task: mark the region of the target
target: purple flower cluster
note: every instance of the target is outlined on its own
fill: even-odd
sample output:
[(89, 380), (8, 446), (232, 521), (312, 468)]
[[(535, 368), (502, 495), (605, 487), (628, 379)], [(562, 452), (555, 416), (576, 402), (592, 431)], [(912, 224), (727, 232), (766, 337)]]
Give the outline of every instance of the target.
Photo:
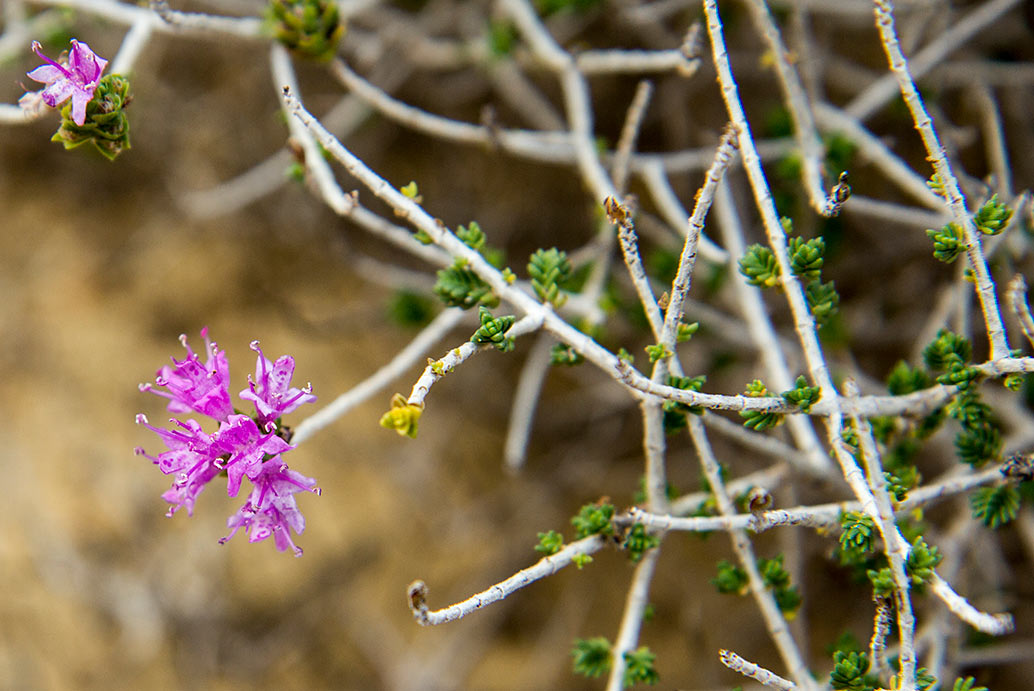
[(46, 63), (26, 74), (32, 79), (48, 85), (38, 93), (43, 102), (50, 107), (56, 107), (71, 98), (72, 102), (71, 114), (74, 122), (81, 127), (85, 124), (87, 104), (92, 98), (108, 61), (101, 58), (85, 43), (72, 39), (72, 47), (67, 60), (55, 61), (43, 54), (39, 41), (33, 41), (31, 45), (33, 52)]
[(306, 526), (293, 495), (304, 490), (319, 494), (316, 481), (289, 469), (281, 455), (292, 449), (289, 429), (280, 425), (280, 417), (315, 399), (310, 386), (300, 389), (290, 386), (295, 366), (293, 357), (285, 355), (272, 362), (265, 357), (256, 340), (249, 347), (258, 353), (255, 376), (249, 375), (248, 387), (239, 393), (240, 399), (253, 402), (256, 413), (251, 416), (235, 411), (230, 401), (228, 364), (224, 351), (208, 338), (207, 327), (200, 332), (205, 342), (205, 363), (189, 346), (185, 335), (180, 337), (188, 356), (158, 370), (154, 384), (140, 384), (140, 389), (169, 399), (168, 410), (175, 414), (199, 413), (218, 422), (217, 431), (208, 435), (196, 419), (171, 419), (173, 429), (153, 427), (142, 413), (135, 420), (157, 434), (169, 450), (152, 457), (138, 447), (135, 452), (150, 459), (164, 474), (176, 476), (172, 487), (161, 496), (170, 504), (169, 516), (184, 507), (191, 516), (198, 496), (210, 481), (226, 472), (228, 495), (236, 498), (246, 477), (253, 486), (243, 506), (228, 519), (229, 534), (219, 541), (224, 543), (243, 528), (252, 543), (273, 536), (278, 551), (292, 549), (298, 557), (302, 552), (291, 540), (290, 530), (300, 535)]

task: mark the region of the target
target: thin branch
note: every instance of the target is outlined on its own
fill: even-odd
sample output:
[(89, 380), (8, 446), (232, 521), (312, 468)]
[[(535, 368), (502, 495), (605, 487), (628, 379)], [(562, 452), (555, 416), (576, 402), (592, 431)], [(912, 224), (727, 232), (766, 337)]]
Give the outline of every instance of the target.
[(651, 82), (644, 80), (639, 82), (635, 93), (626, 113), (626, 117), (611, 166), (611, 175), (614, 181), (614, 185), (619, 194), (624, 194), (627, 188), (630, 161), (646, 110), (653, 92), (653, 86)]
[(409, 586), (408, 591), (409, 606), (417, 622), (425, 626), (438, 625), (459, 619), (485, 606), (501, 600), (520, 589), (542, 578), (552, 575), (581, 557), (593, 554), (601, 550), (607, 542), (601, 535), (593, 535), (566, 546), (555, 554), (543, 558), (534, 565), (525, 569), (479, 593), (459, 603), (434, 611), (429, 610), (426, 601), (428, 590), (424, 581), (416, 581)]
[(1034, 346), (1034, 317), (1032, 317), (1027, 295), (1027, 287), (1026, 282), (1022, 274), (1017, 274), (1008, 285), (1007, 296), (1009, 304), (1020, 324), (1024, 334), (1029, 342)]
[(361, 403), (382, 390), (424, 356), (431, 346), (440, 340), (466, 317), (466, 313), (457, 307), (443, 311), (402, 349), (392, 360), (366, 379), (339, 396), (332, 402), (314, 414), (305, 419), (295, 427), (292, 443), (298, 444), (306, 440), (318, 431), (330, 424)]
[[(941, 181), (946, 199), (958, 224), (964, 229), (967, 254), (975, 274), (975, 284), (991, 345), (991, 361), (1009, 357), (1009, 347), (999, 311), (993, 283), (980, 244), (980, 236), (966, 207), (966, 203), (950, 165), (945, 151), (938, 138), (929, 115), (916, 88), (904, 56), (901, 51), (894, 26), (893, 10), (889, 0), (874, 0), (876, 8), (876, 22), (891, 69), (935, 170)], [(994, 5), (1011, 6), (1015, 0), (992, 1), (980, 9)]]
[(763, 685), (781, 691), (789, 691), (796, 688), (796, 684), (766, 669), (748, 661), (728, 650), (722, 649), (719, 653), (720, 661), (727, 667), (732, 670), (757, 681)]
[(607, 691), (621, 691), (624, 687), (624, 678), (627, 665), (625, 654), (633, 651), (637, 643), (645, 609), (648, 604), (649, 589), (660, 552), (659, 547), (655, 547), (644, 554), (636, 569), (626, 597), (625, 607), (618, 635), (612, 650), (612, 666), (606, 687)]

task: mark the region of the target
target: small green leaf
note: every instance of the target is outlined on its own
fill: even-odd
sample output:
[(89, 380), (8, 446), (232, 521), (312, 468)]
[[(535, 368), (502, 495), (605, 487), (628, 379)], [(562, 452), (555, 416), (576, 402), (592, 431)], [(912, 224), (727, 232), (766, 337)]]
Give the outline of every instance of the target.
[(964, 230), (958, 223), (950, 222), (940, 229), (927, 229), (926, 234), (933, 240), (934, 246), (933, 255), (940, 261), (947, 263), (952, 263), (962, 254), (966, 251), (966, 244)]
[(571, 522), (575, 529), (577, 540), (596, 534), (609, 535), (613, 534), (613, 526), (611, 521), (614, 514), (614, 505), (607, 503), (593, 503), (582, 506), (578, 514), (572, 518)]
[(1013, 212), (1005, 204), (998, 201), (996, 193), (975, 213), (973, 220), (976, 227), (983, 233), (987, 235), (995, 235), (1001, 232), (1011, 218)]
[(548, 556), (555, 554), (561, 550), (563, 546), (563, 537), (558, 531), (550, 530), (544, 533), (541, 532), (537, 534), (538, 540), (538, 544), (534, 547), (535, 551), (542, 553)]
[(970, 504), (974, 518), (982, 521), (985, 526), (995, 529), (1011, 521), (1015, 518), (1020, 507), (1020, 493), (1013, 485), (1004, 485), (997, 487), (985, 487), (975, 490), (970, 499)]
[(648, 647), (643, 646), (634, 651), (623, 653), (626, 665), (623, 681), (623, 687), (627, 688), (641, 682), (652, 685), (659, 681), (659, 676), (655, 668), (656, 655), (650, 651)]
[(514, 343), (513, 339), (505, 336), (506, 332), (512, 327), (516, 320), (515, 316), (511, 315), (495, 318), (487, 308), (482, 305), (479, 309), (479, 317), (482, 325), (472, 336), (470, 341), (479, 345), (486, 345), (490, 344), (503, 353), (513, 349)]
[(596, 637), (588, 639), (576, 639), (572, 651), (574, 672), (592, 678), (598, 677), (609, 672), (611, 665), (611, 643), (604, 637)]
[(745, 255), (738, 262), (740, 271), (746, 278), (750, 285), (765, 287), (773, 287), (779, 285), (779, 267), (774, 254), (770, 249), (759, 244), (753, 244), (747, 248)]

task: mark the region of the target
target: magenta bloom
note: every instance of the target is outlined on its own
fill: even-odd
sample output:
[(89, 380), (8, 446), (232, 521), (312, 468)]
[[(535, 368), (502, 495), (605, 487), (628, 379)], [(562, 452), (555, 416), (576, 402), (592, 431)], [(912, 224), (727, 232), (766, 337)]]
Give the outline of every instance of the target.
[(197, 412), (219, 421), (225, 421), (234, 412), (229, 393), (229, 370), (225, 352), (218, 350), (217, 345), (208, 338), (207, 326), (200, 331), (205, 342), (208, 359), (203, 365), (199, 357), (189, 346), (185, 334), (179, 337), (189, 356), (180, 362), (172, 358), (173, 366), (165, 366), (156, 373), (155, 383), (169, 391), (156, 390), (149, 384), (141, 384), (140, 389), (169, 399), (168, 410), (176, 414)]
[(246, 415), (231, 415), (228, 421), (222, 423), (212, 448), (212, 455), (227, 459), (216, 462), (219, 467), (226, 469), (228, 477), (227, 493), (231, 497), (237, 496), (245, 474), (253, 481), (260, 471), (263, 459), (291, 450), (293, 447), (275, 433), (275, 427), (265, 435), (261, 434), (255, 421)]
[(197, 422), (193, 420), (181, 421), (171, 420), (182, 429), (167, 430), (149, 425), (146, 415), (137, 415), (137, 422), (158, 434), (169, 449), (156, 457), (146, 454), (142, 448), (137, 448), (136, 453), (150, 459), (165, 474), (176, 474), (173, 487), (161, 496), (172, 505), (166, 515), (171, 516), (181, 508), (186, 508), (188, 515), (192, 515), (196, 498), (209, 482), (221, 473), (221, 468), (217, 465), (212, 437), (204, 433)]
[(249, 541), (258, 542), (272, 535), (279, 551), (293, 550), (296, 555), (302, 554), (292, 541), (291, 532), (301, 534), (305, 524), (293, 495), (304, 490), (319, 494), (315, 481), (289, 469), (281, 455), (295, 448), (288, 443), (290, 432), (279, 424), (279, 417), (314, 399), (310, 387), (300, 389), (289, 386), (294, 370), (294, 358), (285, 355), (272, 362), (265, 358), (255, 340), (250, 347), (259, 353), (255, 378), (249, 377), (249, 388), (240, 393), (240, 399), (253, 401), (257, 412), (252, 416), (233, 411), (229, 393), (229, 368), (225, 353), (210, 341), (206, 328), (201, 331), (207, 357), (204, 363), (188, 344), (185, 336), (179, 337), (187, 352), (187, 358), (157, 371), (155, 383), (161, 390), (149, 384), (140, 384), (140, 389), (169, 399), (168, 408), (173, 413), (198, 413), (218, 421), (219, 427), (212, 435), (205, 432), (198, 421), (172, 419), (173, 429), (163, 429), (150, 425), (144, 415), (137, 415), (137, 422), (156, 433), (169, 450), (152, 457), (139, 448), (135, 451), (153, 462), (165, 474), (175, 476), (174, 485), (161, 496), (170, 504), (169, 517), (184, 507), (191, 516), (197, 497), (211, 481), (226, 475), (228, 496), (237, 496), (246, 477), (253, 485), (246, 502), (227, 522), (231, 532), (221, 543), (243, 528), (250, 535)]
[(316, 398), (311, 392), (311, 386), (300, 389), (289, 386), (294, 373), (295, 363), (293, 357), (286, 355), (279, 357), (274, 363), (267, 359), (262, 352), (258, 341), (252, 341), (250, 348), (258, 353), (255, 378), (249, 377), (249, 387), (238, 394), (241, 399), (250, 400), (254, 403), (260, 420), (267, 422), (275, 421), (283, 415), (291, 412), (304, 403), (314, 402)]
[(71, 39), (72, 48), (66, 63), (55, 62), (41, 52), (41, 44), (37, 41), (32, 41), (32, 51), (47, 64), (38, 67), (27, 74), (31, 79), (48, 85), (40, 92), (42, 99), (48, 106), (56, 107), (71, 98), (72, 102), (71, 112), (73, 121), (80, 126), (84, 125), (86, 116), (86, 105), (93, 97), (99, 81), (108, 61), (101, 58), (92, 51), (87, 44)]
[(249, 536), (249, 542), (259, 542), (273, 535), (276, 548), (280, 551), (292, 550), (296, 556), (301, 556), (302, 550), (294, 544), (290, 533), (301, 534), (305, 528), (305, 521), (297, 506), (294, 494), (305, 490), (319, 495), (320, 491), (316, 486), (316, 481), (291, 470), (277, 456), (264, 462), (257, 476), (253, 478), (254, 488), (245, 503), (226, 523), (231, 532), (219, 541), (223, 544), (230, 539), (242, 528)]

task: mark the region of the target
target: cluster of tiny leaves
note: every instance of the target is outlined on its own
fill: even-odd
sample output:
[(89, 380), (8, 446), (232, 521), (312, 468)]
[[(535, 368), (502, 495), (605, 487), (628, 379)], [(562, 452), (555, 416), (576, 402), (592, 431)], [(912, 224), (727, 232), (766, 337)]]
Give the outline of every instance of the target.
[(821, 395), (819, 387), (808, 386), (805, 376), (799, 376), (795, 382), (795, 388), (784, 392), (781, 394), (784, 399), (792, 405), (798, 406), (802, 412), (808, 413), (814, 403), (818, 401)]
[(77, 125), (72, 118), (71, 113), (72, 103), (71, 99), (61, 110), (61, 125), (50, 141), (60, 142), (66, 150), (76, 148), (85, 144), (91, 144), (102, 155), (109, 160), (113, 160), (124, 150), (130, 148), (129, 133), (129, 122), (125, 110), (132, 98), (129, 92), (130, 84), (127, 78), (118, 74), (111, 74), (103, 76), (98, 84), (93, 97), (86, 105), (86, 118), (83, 125)]
[[(945, 263), (951, 263), (960, 255), (965, 252), (966, 246), (965, 234), (962, 226), (955, 222), (951, 222), (939, 229), (927, 229), (926, 233), (934, 241), (934, 257)], [(986, 203), (981, 206), (973, 217), (973, 223), (980, 232), (986, 235), (996, 235), (1002, 231), (1012, 216), (1012, 210), (998, 200), (997, 195), (993, 195)]]
[[(911, 582), (912, 588), (918, 591), (922, 586), (930, 581), (934, 574), (934, 569), (943, 557), (935, 546), (928, 546), (921, 536), (914, 540), (905, 565), (905, 570)], [(885, 567), (879, 571), (871, 570), (867, 572), (874, 589), (874, 594), (878, 597), (888, 597), (892, 595), (895, 587), (890, 567)]]
[(607, 638), (600, 636), (587, 639), (576, 639), (572, 651), (574, 672), (588, 677), (595, 678), (609, 672), (611, 665), (611, 644)]
[[(691, 406), (675, 401), (668, 400), (663, 403), (663, 425), (666, 433), (670, 435), (679, 432), (687, 426), (686, 415), (691, 414), (701, 415), (704, 410), (698, 406)], [(676, 388), (698, 392), (706, 381), (706, 376), (702, 375), (694, 377), (669, 375), (667, 379), (668, 385)]]
[(465, 244), (476, 251), (481, 251), (485, 244), (486, 238), (485, 234), (476, 221), (471, 221), (468, 226), (459, 225), (455, 234)]
[(639, 683), (654, 684), (659, 681), (659, 676), (655, 668), (656, 655), (645, 646), (623, 654), (626, 665), (623, 680), (623, 687), (627, 688)]
[[(778, 413), (756, 410), (743, 410), (738, 413), (744, 419), (743, 426), (760, 432), (778, 426), (783, 420), (784, 416)], [(771, 395), (760, 379), (756, 379), (747, 385), (745, 395), (752, 397), (767, 397)]]
[(758, 566), (762, 579), (766, 587), (771, 590), (777, 605), (787, 619), (792, 619), (801, 605), (802, 600), (797, 588), (790, 583), (790, 576), (783, 566), (783, 555), (779, 555), (771, 559), (758, 559)]
[(514, 340), (505, 336), (506, 332), (512, 327), (516, 319), (514, 315), (509, 315), (495, 318), (486, 307), (482, 306), (479, 309), (479, 318), (482, 324), (469, 340), (478, 345), (491, 345), (504, 353), (514, 348)]
[(527, 268), (531, 281), (531, 286), (540, 300), (545, 303), (549, 303), (558, 308), (564, 304), (566, 297), (562, 292), (560, 285), (570, 277), (572, 270), (572, 266), (565, 252), (554, 247), (548, 250), (539, 249), (530, 258)]
[(645, 346), (645, 350), (651, 363), (655, 363), (661, 360), (671, 357), (673, 354), (671, 350), (666, 344), (661, 343), (659, 344), (653, 344)]
[(437, 271), (437, 279), (433, 291), (447, 306), (460, 307), (464, 309), (469, 309), (481, 303), (493, 308), (499, 304), (499, 300), (488, 285), (474, 272), (467, 265), (463, 260), (459, 258), (453, 266)]
[(983, 487), (974, 491), (970, 498), (970, 503), (973, 517), (983, 522), (985, 526), (995, 529), (1011, 521), (1015, 518), (1020, 507), (1021, 499), (1019, 490), (1011, 485), (1003, 485), (998, 487)]
[(556, 343), (552, 348), (550, 352), (550, 363), (554, 365), (573, 366), (581, 364), (585, 361), (584, 356), (579, 353), (570, 346), (563, 343)]
[(676, 328), (676, 341), (679, 343), (687, 342), (695, 335), (699, 328), (699, 322), (688, 323), (690, 324), (680, 322)]
[(272, 24), (275, 38), (290, 50), (299, 55), (320, 61), (328, 61), (335, 55), (339, 41), (344, 33), (344, 26), (340, 18), (337, 2), (322, 0), (272, 0), (268, 10), (268, 17)]
[(861, 512), (847, 512), (841, 515), (840, 522), (842, 530), (839, 540), (841, 552), (857, 558), (863, 557), (873, 551), (877, 530), (873, 518)]
[(575, 529), (575, 539), (582, 539), (594, 534), (609, 535), (613, 533), (612, 519), (615, 511), (613, 504), (605, 502), (600, 503), (593, 503), (584, 505), (576, 516), (572, 517), (571, 522)]
[[(915, 688), (919, 691), (928, 691), (933, 688), (937, 681), (936, 677), (932, 675), (928, 669), (924, 667), (919, 667), (915, 672)], [(899, 678), (900, 674), (896, 674), (891, 677), (890, 688), (900, 688)]]
[(988, 688), (983, 686), (974, 686), (975, 680), (973, 677), (961, 678), (962, 677), (956, 679), (953, 686), (953, 691), (988, 691)]
[(805, 241), (797, 236), (791, 236), (788, 241), (788, 250), (790, 257), (792, 270), (795, 275), (806, 281), (811, 281), (819, 279), (824, 261), (825, 243), (823, 237), (816, 237)]
[(872, 675), (868, 675), (869, 663), (868, 656), (865, 652), (853, 651), (835, 651), (834, 656), (834, 665), (830, 678), (831, 687), (836, 690), (855, 691), (872, 691), (878, 686), (878, 680)]
[(943, 411), (960, 423), (961, 431), (955, 436), (955, 447), (960, 460), (974, 467), (980, 467), (989, 461), (998, 459), (1002, 445), (1001, 433), (989, 406), (982, 401), (975, 385), (979, 377), (979, 371), (969, 364), (972, 354), (972, 347), (968, 339), (946, 330), (941, 330), (936, 339), (927, 346), (923, 353), (924, 361), (931, 370), (943, 372), (936, 378), (939, 383), (956, 386), (958, 390)]
[(534, 547), (535, 551), (542, 553), (548, 556), (555, 554), (563, 548), (563, 538), (561, 534), (553, 529), (546, 532), (541, 532), (537, 534), (538, 540), (538, 544)]
[(823, 326), (837, 312), (840, 300), (833, 281), (824, 283), (816, 279), (805, 286), (805, 296), (817, 326)]
[(774, 254), (771, 249), (759, 244), (753, 244), (747, 248), (746, 253), (739, 259), (738, 263), (740, 272), (746, 277), (748, 283), (753, 286), (764, 287), (776, 287), (779, 283), (780, 270)]
[(726, 594), (737, 594), (742, 595), (746, 593), (748, 588), (748, 577), (746, 573), (742, 568), (727, 561), (723, 560), (718, 562), (717, 567), (718, 572), (716, 577), (710, 581), (717, 589), (719, 593)]
[(627, 551), (630, 560), (634, 563), (638, 563), (646, 552), (659, 545), (659, 538), (655, 535), (649, 533), (643, 524), (635, 523), (629, 529), (621, 546)]

